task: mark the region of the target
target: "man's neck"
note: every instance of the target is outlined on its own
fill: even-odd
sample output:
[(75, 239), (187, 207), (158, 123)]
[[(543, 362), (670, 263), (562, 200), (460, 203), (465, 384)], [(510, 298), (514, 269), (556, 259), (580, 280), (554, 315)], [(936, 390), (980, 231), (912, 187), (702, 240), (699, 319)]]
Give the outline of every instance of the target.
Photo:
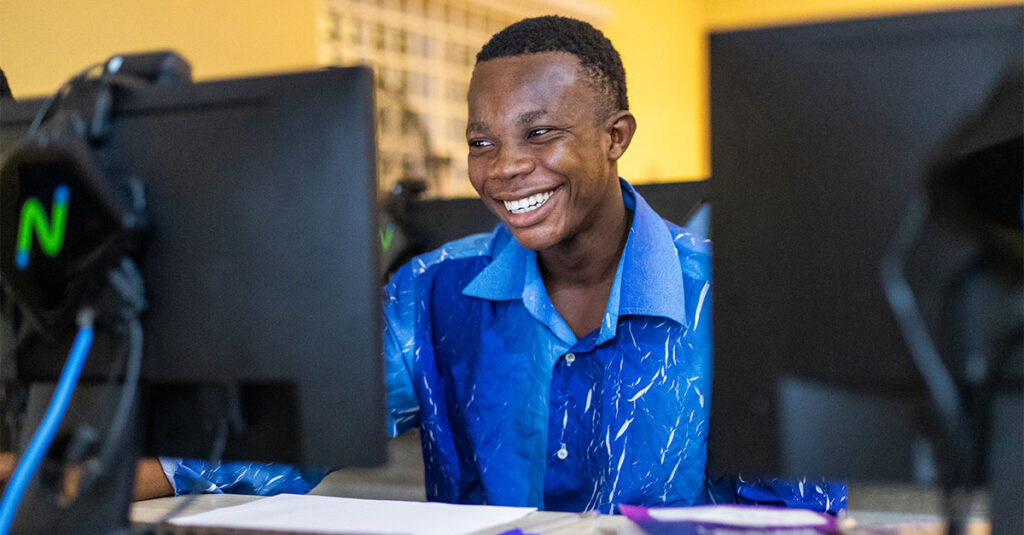
[(632, 214), (626, 211), (619, 191), (614, 202), (600, 211), (600, 221), (586, 232), (578, 234), (571, 240), (548, 249), (538, 252), (538, 263), (547, 292), (553, 305), (575, 334), (577, 338), (581, 338), (600, 326), (612, 288), (619, 261), (627, 239)]
[(538, 252), (540, 269), (546, 284), (555, 283), (582, 286), (599, 283), (613, 278), (627, 237), (631, 216), (620, 201), (616, 207), (602, 214), (602, 224), (593, 226), (588, 232), (580, 234), (568, 241)]

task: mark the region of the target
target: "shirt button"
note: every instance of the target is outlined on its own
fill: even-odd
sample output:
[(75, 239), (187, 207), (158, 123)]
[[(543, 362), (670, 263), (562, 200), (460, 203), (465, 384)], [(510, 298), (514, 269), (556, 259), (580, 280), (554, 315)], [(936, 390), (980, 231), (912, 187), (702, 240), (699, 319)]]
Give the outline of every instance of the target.
[(565, 359), (567, 364), (572, 364), (575, 360), (576, 357), (575, 354), (570, 352), (565, 355)]
[(556, 454), (559, 459), (562, 460), (566, 459), (568, 455), (568, 452), (564, 444), (563, 444), (561, 448), (558, 450)]

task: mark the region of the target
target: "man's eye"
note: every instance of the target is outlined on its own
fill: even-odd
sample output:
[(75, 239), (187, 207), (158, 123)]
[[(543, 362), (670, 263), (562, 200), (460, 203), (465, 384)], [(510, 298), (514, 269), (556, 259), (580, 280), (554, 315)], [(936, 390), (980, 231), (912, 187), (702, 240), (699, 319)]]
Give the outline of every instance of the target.
[(528, 137), (535, 137), (543, 135), (549, 132), (551, 130), (547, 128), (537, 128), (529, 131)]
[(470, 140), (468, 143), (470, 148), (483, 148), (488, 147), (492, 145), (492, 143), (486, 140)]

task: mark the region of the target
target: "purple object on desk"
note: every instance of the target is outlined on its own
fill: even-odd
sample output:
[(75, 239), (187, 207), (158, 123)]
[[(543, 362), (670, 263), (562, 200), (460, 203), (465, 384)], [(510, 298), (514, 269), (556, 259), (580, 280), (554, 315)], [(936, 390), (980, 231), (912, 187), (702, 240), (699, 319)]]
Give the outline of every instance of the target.
[(790, 509), (762, 506), (734, 505), (718, 505), (681, 508), (648, 508), (636, 506), (619, 505), (620, 511), (650, 535), (695, 535), (736, 534), (747, 533), (751, 534), (766, 533), (773, 535), (804, 535), (838, 533), (838, 521), (832, 516), (801, 509)]

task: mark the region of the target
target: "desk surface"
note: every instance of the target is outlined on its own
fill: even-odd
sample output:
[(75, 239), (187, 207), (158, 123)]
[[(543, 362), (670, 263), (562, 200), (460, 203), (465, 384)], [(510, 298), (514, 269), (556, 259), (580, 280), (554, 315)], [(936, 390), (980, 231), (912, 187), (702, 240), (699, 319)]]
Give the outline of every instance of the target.
[[(643, 532), (625, 517), (605, 515), (586, 519), (571, 513), (535, 512), (528, 515), (521, 520), (477, 532), (473, 535), (496, 535), (514, 528), (521, 528), (525, 532), (558, 535), (591, 534), (596, 535), (639, 535)], [(940, 518), (933, 515), (853, 511), (844, 523), (842, 533), (849, 535), (900, 535), (905, 534), (924, 535), (944, 533)], [(132, 505), (131, 520), (137, 526), (152, 525), (160, 521), (176, 507), (182, 507), (173, 516), (184, 516), (249, 503), (264, 498), (256, 496), (228, 495), (201, 495), (192, 497), (161, 498), (139, 502)], [(968, 535), (986, 535), (990, 532), (987, 522), (977, 521), (969, 525)], [(199, 534), (194, 528), (176, 528), (165, 524), (158, 533), (170, 535), (181, 533)], [(241, 531), (215, 530), (216, 535), (246, 533)]]

